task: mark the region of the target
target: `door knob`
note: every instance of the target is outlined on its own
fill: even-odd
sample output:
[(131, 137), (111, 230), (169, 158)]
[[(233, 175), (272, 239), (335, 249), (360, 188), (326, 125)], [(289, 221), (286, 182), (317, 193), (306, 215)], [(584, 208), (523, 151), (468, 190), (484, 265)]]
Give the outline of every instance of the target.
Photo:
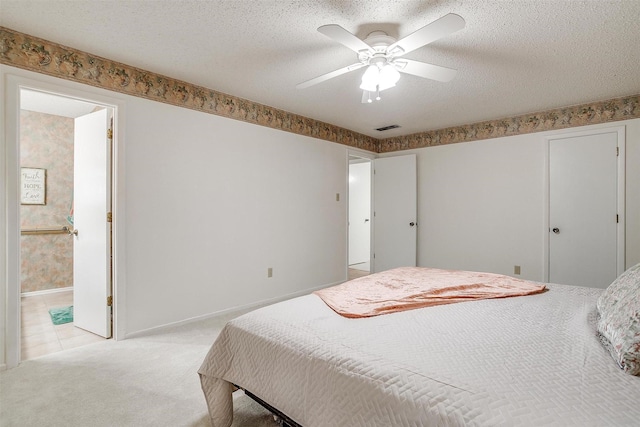
[(410, 222), (409, 224), (411, 227), (415, 226), (415, 223), (414, 222)]
[(552, 230), (555, 234), (559, 234), (560, 232), (559, 228), (553, 228)]

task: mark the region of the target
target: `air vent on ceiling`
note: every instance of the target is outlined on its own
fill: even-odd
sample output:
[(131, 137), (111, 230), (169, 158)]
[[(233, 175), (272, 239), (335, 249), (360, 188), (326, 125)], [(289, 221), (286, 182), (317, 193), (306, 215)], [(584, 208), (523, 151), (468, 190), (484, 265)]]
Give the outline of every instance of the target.
[(386, 126), (375, 129), (378, 131), (384, 131), (392, 129), (395, 129), (401, 127), (398, 125), (388, 125), (390, 126)]

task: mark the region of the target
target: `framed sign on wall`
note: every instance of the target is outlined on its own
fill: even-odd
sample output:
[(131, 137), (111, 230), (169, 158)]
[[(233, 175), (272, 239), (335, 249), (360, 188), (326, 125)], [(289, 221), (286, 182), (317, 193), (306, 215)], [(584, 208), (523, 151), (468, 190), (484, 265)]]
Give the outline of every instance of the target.
[(46, 205), (46, 169), (38, 168), (23, 168), (21, 170), (21, 204), (36, 205)]

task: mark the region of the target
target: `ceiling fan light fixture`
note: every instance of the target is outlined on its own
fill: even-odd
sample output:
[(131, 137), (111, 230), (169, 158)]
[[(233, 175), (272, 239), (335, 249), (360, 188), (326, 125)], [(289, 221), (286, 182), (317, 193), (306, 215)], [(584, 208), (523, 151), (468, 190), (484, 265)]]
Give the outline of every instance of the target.
[[(361, 88), (365, 90), (374, 91), (379, 79), (380, 72), (379, 68), (375, 65), (370, 65), (366, 70), (362, 77), (362, 83)], [(373, 90), (364, 88), (362, 86), (372, 87), (373, 85), (374, 89)]]
[(379, 76), (378, 86), (380, 91), (382, 91), (389, 88), (394, 87), (400, 78), (400, 74), (394, 66), (390, 64), (386, 64), (380, 71)]
[(395, 86), (400, 78), (400, 74), (394, 65), (388, 63), (382, 66), (375, 64), (370, 64), (362, 77), (362, 82), (360, 86), (360, 89), (370, 92), (377, 92), (378, 96), (375, 98), (379, 100), (379, 92)]

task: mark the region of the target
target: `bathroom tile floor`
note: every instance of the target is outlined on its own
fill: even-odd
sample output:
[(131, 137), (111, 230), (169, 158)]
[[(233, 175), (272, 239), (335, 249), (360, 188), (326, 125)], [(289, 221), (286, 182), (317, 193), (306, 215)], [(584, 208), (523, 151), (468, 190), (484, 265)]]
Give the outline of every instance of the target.
[(21, 359), (25, 360), (76, 347), (104, 340), (104, 338), (74, 326), (73, 323), (54, 325), (48, 312), (49, 308), (64, 307), (73, 305), (73, 290), (65, 291), (41, 295), (25, 296), (21, 297)]

